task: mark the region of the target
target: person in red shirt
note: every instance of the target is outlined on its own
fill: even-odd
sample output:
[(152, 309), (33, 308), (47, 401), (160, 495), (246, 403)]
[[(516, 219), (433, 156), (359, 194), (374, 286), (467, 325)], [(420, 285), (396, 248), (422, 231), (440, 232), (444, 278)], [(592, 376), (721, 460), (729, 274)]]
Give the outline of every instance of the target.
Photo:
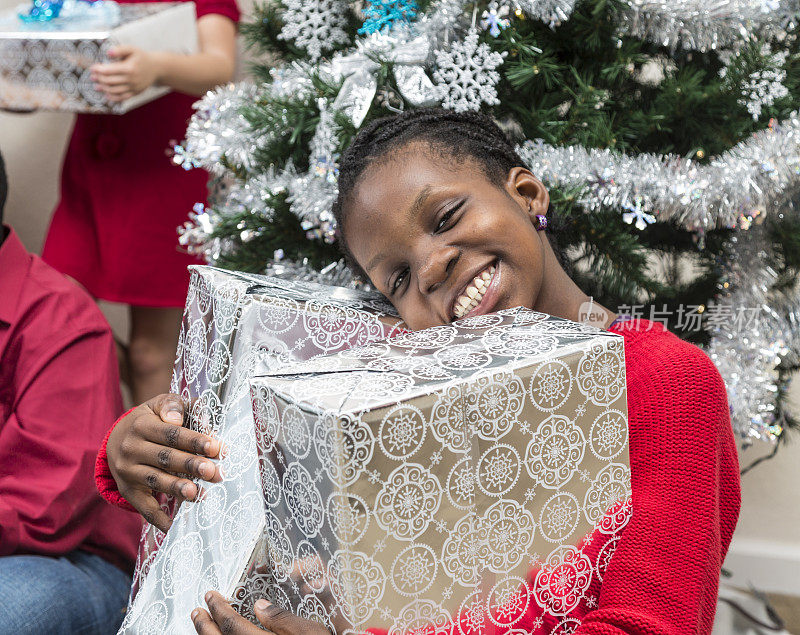
[(7, 188), (3, 162), (0, 156), (0, 633), (29, 634), (106, 634), (117, 629), (124, 614), (141, 526), (138, 515), (108, 506), (96, 492), (92, 476), (93, 461), (110, 421), (122, 411), (114, 342), (108, 324), (90, 297), (79, 287), (26, 250), (13, 230), (1, 223)]
[[(483, 114), (421, 109), (373, 122), (361, 130), (340, 160), (339, 195), (334, 211), (351, 265), (387, 296), (409, 327), (416, 330), (519, 305), (578, 322), (590, 299), (574, 282), (557, 244), (558, 216), (550, 207), (547, 189), (527, 168), (501, 130)], [(572, 610), (557, 616), (532, 600), (527, 613), (512, 626), (515, 632), (558, 635), (699, 634), (711, 633), (720, 571), (739, 514), (740, 490), (737, 458), (724, 382), (705, 352), (669, 332), (663, 325), (645, 320), (624, 320), (595, 303), (594, 312), (605, 316), (597, 324), (624, 337), (633, 513), (617, 541), (592, 535), (583, 552), (600, 571), (579, 594)], [(178, 396), (162, 396), (120, 419), (108, 437), (107, 454), (98, 455), (97, 481), (109, 500), (120, 501), (120, 494), (164, 529), (169, 523), (147, 487), (195, 498), (197, 486), (183, 476), (210, 478), (219, 443), (203, 435), (167, 423), (165, 411), (176, 411), (176, 421), (181, 421)], [(206, 598), (210, 612), (199, 607), (191, 614), (198, 634), (263, 632), (236, 614), (220, 594), (211, 591)], [(278, 635), (302, 633), (322, 635), (326, 628), (260, 600), (254, 608), (261, 625)], [(486, 619), (485, 633), (500, 631)], [(171, 439), (169, 454), (162, 452), (165, 437)], [(475, 632), (462, 623), (453, 632)], [(486, 271), (488, 283), (474, 282)], [(535, 580), (539, 570), (532, 570), (528, 582)]]

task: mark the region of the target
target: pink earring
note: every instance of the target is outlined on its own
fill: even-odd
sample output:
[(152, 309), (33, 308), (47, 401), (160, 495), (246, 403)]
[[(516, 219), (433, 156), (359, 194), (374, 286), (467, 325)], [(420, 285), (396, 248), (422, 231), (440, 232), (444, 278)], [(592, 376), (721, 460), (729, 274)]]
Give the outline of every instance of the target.
[(537, 221), (537, 228), (536, 226), (537, 231), (544, 231), (547, 227), (547, 220), (546, 216), (542, 215), (536, 215), (535, 217)]

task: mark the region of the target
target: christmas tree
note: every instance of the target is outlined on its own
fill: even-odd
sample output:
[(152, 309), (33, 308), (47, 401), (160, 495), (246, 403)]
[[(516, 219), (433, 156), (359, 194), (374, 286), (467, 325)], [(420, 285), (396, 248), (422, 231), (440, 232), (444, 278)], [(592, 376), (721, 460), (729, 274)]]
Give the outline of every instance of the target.
[(532, 171), (548, 185), (561, 227), (551, 236), (570, 258), (573, 277), (585, 292), (609, 308), (660, 321), (678, 335), (705, 347), (726, 381), (735, 429), (743, 439), (780, 440), (785, 430), (799, 424), (785, 396), (791, 374), (800, 367), (800, 216), (794, 202), (800, 185), (800, 55), (795, 5), (778, 0), (735, 0), (710, 6), (699, 0), (676, 3), (659, 0), (498, 0), (490, 2), (375, 0), (360, 6), (340, 0), (285, 1), (261, 5), (244, 31), (252, 48), (266, 60), (251, 68), (254, 81), (222, 88), (202, 100), (174, 160), (188, 169), (201, 166), (212, 172), (214, 195), (208, 208), (198, 205), (181, 233), (181, 243), (222, 267), (357, 285), (340, 261), (330, 207), (336, 195), (337, 159), (363, 123), (397, 111), (431, 105), (489, 112), (515, 142)]

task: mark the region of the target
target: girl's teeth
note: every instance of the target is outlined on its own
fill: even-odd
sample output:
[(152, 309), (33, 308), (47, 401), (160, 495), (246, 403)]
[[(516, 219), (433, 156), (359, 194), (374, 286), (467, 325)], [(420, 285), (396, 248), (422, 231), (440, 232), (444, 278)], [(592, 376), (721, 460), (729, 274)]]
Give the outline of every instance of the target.
[(457, 319), (462, 317), (478, 306), (482, 299), (485, 292), (488, 288), (489, 282), (495, 271), (495, 266), (491, 266), (488, 270), (483, 272), (472, 281), (465, 291), (463, 295), (458, 298), (454, 308), (454, 312)]

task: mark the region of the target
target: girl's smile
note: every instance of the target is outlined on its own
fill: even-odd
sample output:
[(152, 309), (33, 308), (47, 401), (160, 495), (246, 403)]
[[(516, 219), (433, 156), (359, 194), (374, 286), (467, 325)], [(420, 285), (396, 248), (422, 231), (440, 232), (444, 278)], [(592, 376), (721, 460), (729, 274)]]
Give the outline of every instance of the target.
[(499, 263), (495, 261), (476, 275), (470, 281), (465, 288), (457, 297), (453, 304), (453, 313), (454, 319), (484, 314), (493, 311), (498, 295), (497, 290), (500, 283)]

